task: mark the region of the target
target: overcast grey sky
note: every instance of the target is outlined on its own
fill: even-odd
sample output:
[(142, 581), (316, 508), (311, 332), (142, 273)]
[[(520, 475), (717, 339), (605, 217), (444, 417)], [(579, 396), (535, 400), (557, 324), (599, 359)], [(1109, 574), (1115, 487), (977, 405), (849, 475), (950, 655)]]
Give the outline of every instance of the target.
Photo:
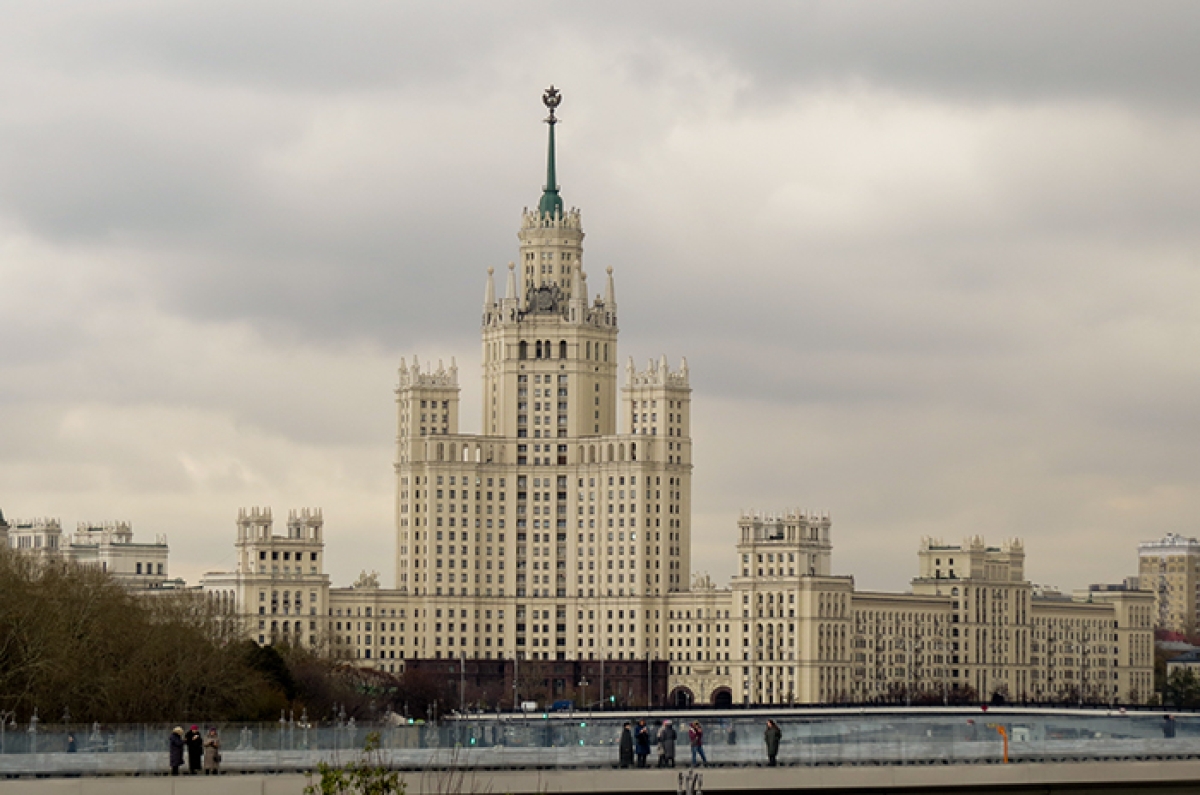
[(169, 534), (174, 572), (190, 580), (233, 564), (234, 523), (239, 506), (324, 507), (329, 567), (336, 583), (375, 568), (391, 583), (395, 369), (401, 356), (459, 359), (465, 431), (478, 431), (478, 328), (486, 268), (515, 259), (520, 209), (537, 201), (545, 167), (540, 91), (551, 82), (562, 88), (559, 176), (565, 202), (583, 210), (589, 272), (615, 268), (624, 355), (688, 357), (694, 385), (694, 568), (727, 580), (738, 512), (799, 507), (833, 514), (836, 570), (875, 590), (906, 588), (921, 536), (1025, 538), (1030, 578), (1068, 588), (1135, 573), (1136, 543), (1171, 531), (1198, 534), (1200, 460), (1200, 5), (1183, 2), (476, 3), (132, 2), (7, 2), (0, 32), (0, 507), (9, 518), (130, 519), (140, 537)]

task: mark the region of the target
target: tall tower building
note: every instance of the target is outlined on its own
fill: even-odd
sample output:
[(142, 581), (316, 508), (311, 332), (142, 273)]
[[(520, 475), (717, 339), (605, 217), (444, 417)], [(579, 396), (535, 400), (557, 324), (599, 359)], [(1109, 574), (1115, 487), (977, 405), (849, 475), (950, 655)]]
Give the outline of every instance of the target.
[[(464, 645), (497, 656), (532, 655), (537, 659), (594, 659), (607, 650), (615, 658), (644, 658), (653, 648), (659, 627), (648, 622), (667, 594), (687, 589), (690, 569), (690, 391), (686, 362), (673, 370), (664, 358), (639, 371), (629, 362), (623, 391), (618, 391), (618, 316), (613, 268), (604, 268), (602, 290), (590, 299), (580, 211), (564, 209), (556, 174), (556, 112), (562, 97), (553, 86), (542, 97), (548, 111), (547, 179), (536, 207), (524, 210), (518, 232), (519, 258), (505, 269), (503, 296), (498, 295), (494, 268), (488, 268), (482, 316), (483, 402), (479, 435), (459, 432), (457, 368), (402, 362), (398, 384), (396, 588), (426, 600), (430, 627), (451, 626), (420, 654), (454, 656)], [(437, 622), (437, 617), (477, 617), (481, 608), (494, 622)], [(579, 598), (609, 602), (615, 609), (596, 611), (600, 602), (579, 603)]]
[[(726, 589), (691, 571), (691, 393), (686, 359), (674, 368), (663, 358), (618, 369), (618, 315), (613, 268), (603, 268), (600, 289), (589, 291), (581, 213), (564, 207), (556, 169), (557, 89), (543, 95), (548, 114), (547, 174), (540, 199), (520, 216), (517, 260), (500, 269), (504, 289), (497, 291), (496, 268), (487, 268), (482, 311), (482, 400), (479, 433), (462, 432), (458, 365), (401, 360), (397, 386), (395, 588), (383, 588), (372, 571), (347, 587), (332, 587), (323, 572), (324, 520), (319, 510), (291, 514), (286, 537), (273, 534), (270, 511), (245, 511), (238, 517), (238, 571), (206, 575), (203, 586), (210, 599), (244, 619), (247, 634), (261, 643), (299, 642), (356, 664), (395, 674), (412, 665), (444, 675), (466, 670), (464, 660), (515, 660), (510, 666), (475, 666), (473, 679), (492, 677), (488, 701), (587, 699), (589, 682), (598, 700), (639, 707), (653, 691), (656, 704), (827, 703), (893, 700), (943, 703), (961, 697), (1141, 701), (1152, 691), (1154, 595), (1130, 589), (1105, 589), (1074, 599), (1036, 593), (1024, 576), (1024, 550), (1019, 540), (989, 548), (980, 537), (953, 546), (925, 539), (911, 593), (856, 591), (853, 577), (833, 575), (830, 517), (820, 512), (746, 513), (738, 523), (735, 575)], [(1157, 583), (1161, 612), (1185, 615), (1196, 542), (1169, 541), (1142, 547), (1142, 578)], [(8, 529), (11, 546), (36, 550), (57, 544), (58, 526), (17, 526)], [(523, 660), (575, 662), (527, 667)], [(520, 679), (518, 667), (545, 685)], [(646, 687), (635, 695), (629, 676)]]
[(1188, 635), (1194, 634), (1200, 622), (1200, 541), (1169, 532), (1165, 537), (1159, 540), (1140, 543), (1138, 549), (1140, 587), (1155, 594), (1156, 627)]

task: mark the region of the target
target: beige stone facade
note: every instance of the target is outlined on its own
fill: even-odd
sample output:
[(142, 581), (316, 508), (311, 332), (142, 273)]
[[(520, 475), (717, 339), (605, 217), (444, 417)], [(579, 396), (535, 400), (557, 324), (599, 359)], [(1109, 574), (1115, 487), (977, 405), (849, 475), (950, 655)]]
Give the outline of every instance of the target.
[(321, 511), (305, 509), (290, 512), (283, 534), (275, 532), (272, 511), (268, 508), (241, 509), (238, 516), (236, 545), (237, 565), (233, 572), (206, 574), (200, 585), (206, 596), (223, 611), (241, 617), (248, 635), (260, 643), (286, 642), (290, 644), (337, 649), (336, 638), (329, 632), (333, 625), (327, 618), (331, 615), (330, 584), (324, 569), (323, 517)]
[(944, 650), (951, 682), (983, 694), (997, 692), (1014, 698), (1029, 692), (1030, 601), (1033, 585), (1024, 578), (1024, 551), (1020, 540), (1008, 541), (998, 548), (988, 548), (982, 538), (974, 537), (959, 545), (948, 545), (929, 539), (923, 540), (919, 554), (919, 577), (913, 581), (913, 593), (950, 598), (950, 612), (946, 632), (948, 648)]
[(1076, 593), (1071, 599), (1053, 592), (1035, 593), (1032, 600), (1031, 652), (1029, 662), (1030, 693), (1035, 700), (1061, 700), (1093, 703), (1117, 700), (1133, 703), (1143, 702), (1153, 694), (1153, 596), (1148, 592), (1113, 590)]

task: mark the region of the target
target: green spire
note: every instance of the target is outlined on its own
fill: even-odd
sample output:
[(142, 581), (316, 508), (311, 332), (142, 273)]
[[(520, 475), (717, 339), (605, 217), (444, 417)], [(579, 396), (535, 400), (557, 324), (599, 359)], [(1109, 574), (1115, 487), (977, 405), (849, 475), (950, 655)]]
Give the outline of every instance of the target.
[(561, 215), (563, 207), (562, 199), (559, 195), (556, 177), (555, 150), (555, 126), (558, 121), (555, 115), (555, 110), (561, 102), (561, 93), (552, 85), (543, 93), (543, 102), (549, 110), (550, 114), (545, 121), (549, 126), (549, 137), (547, 161), (547, 177), (542, 196), (539, 203), (539, 211), (544, 215)]

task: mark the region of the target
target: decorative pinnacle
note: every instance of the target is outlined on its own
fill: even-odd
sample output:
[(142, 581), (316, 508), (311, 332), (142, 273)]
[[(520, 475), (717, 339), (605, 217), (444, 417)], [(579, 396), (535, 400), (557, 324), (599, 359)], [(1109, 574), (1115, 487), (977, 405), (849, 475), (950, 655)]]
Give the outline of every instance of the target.
[(543, 92), (543, 103), (549, 109), (550, 115), (544, 122), (552, 125), (556, 124), (558, 120), (555, 116), (555, 110), (561, 102), (561, 93), (553, 84)]

